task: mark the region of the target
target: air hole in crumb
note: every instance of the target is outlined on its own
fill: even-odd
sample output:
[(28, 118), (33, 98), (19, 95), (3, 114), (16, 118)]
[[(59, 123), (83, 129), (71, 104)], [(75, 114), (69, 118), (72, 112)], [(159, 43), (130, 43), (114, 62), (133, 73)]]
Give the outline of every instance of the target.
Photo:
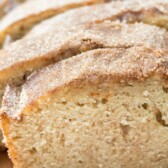
[(163, 91), (166, 93), (168, 93), (168, 88), (167, 87), (163, 87)]
[(129, 97), (130, 95), (131, 94), (127, 92), (123, 92), (123, 95), (125, 95)]
[(16, 140), (17, 139), (21, 139), (23, 137), (17, 136), (16, 137), (12, 138)]
[(33, 147), (30, 151), (31, 154), (33, 154), (37, 152), (36, 148)]
[(120, 124), (120, 125), (123, 135), (124, 138), (127, 134), (128, 135), (130, 128), (130, 127), (131, 126), (127, 125)]
[(85, 105), (83, 103), (79, 103), (78, 101), (77, 105), (82, 107), (83, 106)]
[(158, 110), (157, 109), (156, 115), (156, 119), (159, 124), (165, 127), (168, 127), (168, 123), (167, 125), (166, 123), (163, 119), (162, 117), (162, 113)]
[(148, 104), (147, 103), (143, 103), (142, 106), (146, 111), (148, 108)]
[(107, 99), (102, 99), (102, 104), (105, 104), (109, 101)]
[(62, 104), (65, 105), (68, 103), (65, 101), (63, 101)]
[(99, 102), (100, 101), (95, 99), (95, 102), (91, 105), (93, 105), (93, 108), (97, 108), (99, 103)]
[(70, 123), (72, 120), (73, 119), (69, 119)]
[(82, 160), (78, 160), (80, 161), (78, 162), (82, 164), (84, 162)]
[(65, 142), (65, 138), (64, 134), (62, 134), (60, 140), (61, 145), (64, 146)]

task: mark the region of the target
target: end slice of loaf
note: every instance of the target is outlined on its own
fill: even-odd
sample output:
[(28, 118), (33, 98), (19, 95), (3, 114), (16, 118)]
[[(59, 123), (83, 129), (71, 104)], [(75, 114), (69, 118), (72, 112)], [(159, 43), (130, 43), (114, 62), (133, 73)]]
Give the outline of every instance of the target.
[(32, 1), (28, 1), (21, 5), (20, 5), (3, 18), (0, 24), (0, 45), (2, 46), (5, 39), (6, 35), (10, 35), (13, 39), (16, 39), (22, 36), (35, 24), (54, 15), (64, 12), (70, 9), (79, 7), (81, 6), (94, 4), (103, 2), (103, 0), (44, 0), (42, 1), (38, 0), (34, 0)]
[(29, 77), (28, 81), (20, 88), (7, 88), (3, 102), (3, 106), (2, 125), (5, 136), (6, 143), (15, 168), (37, 168), (41, 167), (58, 168), (86, 168), (90, 167), (95, 168), (99, 167), (114, 168), (122, 167), (127, 168), (137, 168), (142, 167), (151, 168), (168, 168), (168, 112), (167, 102), (168, 96), (167, 90), (168, 86), (168, 54), (157, 50), (138, 47), (132, 47), (127, 49), (122, 48), (118, 49), (101, 49), (87, 52), (75, 57), (64, 60), (54, 65), (45, 68)]
[(33, 37), (33, 36), (42, 34), (48, 32), (52, 31), (53, 29), (63, 27), (61, 28), (70, 27), (73, 25), (77, 25), (82, 23), (101, 22), (104, 20), (112, 20), (110, 21), (118, 20), (130, 23), (139, 22), (143, 22), (149, 24), (160, 26), (165, 28), (168, 29), (167, 25), (168, 19), (168, 1), (158, 0), (139, 1), (139, 0), (128, 0), (124, 1), (118, 1), (112, 2), (105, 4), (91, 6), (83, 7), (79, 9), (75, 9), (54, 17), (43, 22), (34, 27), (27, 35), (29, 37)]

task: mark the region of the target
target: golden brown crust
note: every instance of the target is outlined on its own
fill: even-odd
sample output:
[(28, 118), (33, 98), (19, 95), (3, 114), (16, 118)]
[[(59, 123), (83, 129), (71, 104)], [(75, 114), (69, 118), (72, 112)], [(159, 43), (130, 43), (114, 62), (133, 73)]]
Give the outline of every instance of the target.
[[(1, 31), (14, 24), (25, 19), (35, 15), (39, 15), (43, 12), (47, 11), (48, 10), (57, 10), (61, 8), (65, 7), (69, 5), (72, 5), (72, 7), (80, 4), (83, 3), (87, 4), (97, 2), (94, 0), (89, 0), (85, 1), (81, 0), (61, 0), (57, 1), (53, 0), (45, 0), (40, 2), (40, 6), (39, 4), (39, 0), (35, 0), (33, 1), (28, 1), (23, 4), (19, 6), (5, 17), (2, 21), (1, 26), (0, 24), (0, 29)], [(14, 16), (16, 17), (13, 17)]]
[(19, 30), (20, 29), (25, 29), (30, 28), (31, 25), (56, 14), (57, 13), (63, 12), (71, 8), (74, 8), (79, 7), (85, 5), (91, 5), (91, 4), (103, 2), (103, 0), (56, 0), (58, 1), (52, 0), (44, 0), (40, 2), (40, 6), (39, 4), (39, 0), (36, 0), (32, 1), (28, 1), (20, 5), (3, 18), (3, 19), (0, 24), (0, 36), (1, 44), (7, 34), (14, 35), (15, 35), (15, 31)]
[(47, 20), (36, 26), (28, 33), (28, 37), (42, 34), (46, 32), (52, 31), (54, 29), (61, 27), (69, 27), (73, 25), (76, 25), (84, 23), (95, 22), (100, 22), (104, 20), (116, 20), (118, 19), (122, 21), (134, 22), (141, 21), (150, 24), (156, 24), (160, 26), (167, 27), (164, 25), (168, 19), (168, 1), (164, 0), (165, 1), (159, 0), (140, 1), (136, 0), (125, 0), (127, 1), (123, 1), (111, 2), (111, 3), (92, 6), (87, 7), (83, 7), (80, 9), (76, 9), (72, 10), (60, 15)]
[[(6, 79), (14, 77), (15, 73), (21, 71), (29, 71), (37, 69), (41, 67), (52, 63), (64, 58), (69, 57), (68, 54), (71, 56), (91, 49), (105, 47), (128, 47), (138, 45), (143, 45), (147, 47), (154, 48), (161, 48), (167, 50), (168, 43), (168, 39), (167, 32), (163, 29), (154, 26), (150, 26), (143, 24), (139, 23), (127, 26), (127, 24), (117, 22), (113, 23), (109, 22), (98, 24), (90, 24), (92, 25), (74, 27), (70, 29), (62, 29), (43, 34), (43, 36), (39, 36), (32, 38), (23, 39), (14, 43), (8, 48), (0, 51), (1, 60), (0, 63), (0, 81), (2, 82)], [(88, 48), (81, 48), (82, 44), (86, 44)]]
[(153, 76), (159, 76), (162, 78), (168, 79), (168, 53), (159, 50), (149, 49), (142, 47), (132, 47), (125, 49), (126, 48), (110, 49), (101, 49), (90, 51), (74, 57), (61, 61), (58, 63), (45, 68), (31, 75), (27, 81), (21, 89), (21, 93), (9, 87), (6, 92), (4, 98), (3, 102), (2, 109), (5, 115), (10, 118), (11, 117), (15, 119), (20, 119), (21, 115), (26, 112), (26, 109), (30, 109), (28, 111), (35, 106), (36, 108), (36, 103), (45, 97), (49, 97), (53, 92), (58, 91), (65, 87), (81, 87), (84, 85), (90, 85), (94, 84), (98, 85), (103, 83), (104, 84), (119, 82), (142, 81)]

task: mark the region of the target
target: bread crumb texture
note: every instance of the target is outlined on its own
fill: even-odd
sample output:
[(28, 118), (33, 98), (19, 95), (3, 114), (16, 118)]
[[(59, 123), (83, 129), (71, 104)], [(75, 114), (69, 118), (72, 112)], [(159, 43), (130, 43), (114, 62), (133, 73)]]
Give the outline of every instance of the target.
[[(64, 88), (61, 92), (54, 94), (40, 102), (37, 108), (32, 108), (29, 114), (25, 114), (20, 122), (16, 121), (11, 121), (5, 126), (8, 131), (8, 144), (13, 146), (9, 149), (17, 154), (10, 154), (17, 168), (29, 168), (48, 167), (53, 168), (72, 167), (77, 168), (81, 167), (92, 168), (104, 167), (115, 168), (123, 167), (128, 168), (138, 168), (142, 167), (151, 168), (168, 168), (168, 139), (167, 135), (168, 131), (168, 119), (167, 112), (168, 108), (167, 99), (167, 93), (161, 85), (159, 80), (155, 79), (151, 79), (142, 83), (122, 84), (115, 84), (108, 86), (100, 86), (85, 87), (73, 90), (72, 88)], [(148, 91), (148, 95), (144, 94)]]

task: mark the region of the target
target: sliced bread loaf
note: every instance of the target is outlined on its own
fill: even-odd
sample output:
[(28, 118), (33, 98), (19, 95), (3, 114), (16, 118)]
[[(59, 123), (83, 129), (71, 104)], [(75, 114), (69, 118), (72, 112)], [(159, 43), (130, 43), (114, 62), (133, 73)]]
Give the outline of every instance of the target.
[(168, 85), (168, 53), (163, 52), (153, 49), (148, 49), (140, 47), (130, 47), (132, 48), (102, 49), (87, 52), (43, 69), (29, 77), (26, 83), (20, 88), (7, 87), (3, 102), (3, 106), (2, 125), (10, 156), (14, 164), (14, 168), (37, 168), (41, 167), (56, 168), (96, 168), (100, 167), (113, 168), (138, 168), (142, 167), (149, 168), (168, 168), (168, 113), (167, 115), (168, 108), (167, 103), (168, 95), (167, 91)]

